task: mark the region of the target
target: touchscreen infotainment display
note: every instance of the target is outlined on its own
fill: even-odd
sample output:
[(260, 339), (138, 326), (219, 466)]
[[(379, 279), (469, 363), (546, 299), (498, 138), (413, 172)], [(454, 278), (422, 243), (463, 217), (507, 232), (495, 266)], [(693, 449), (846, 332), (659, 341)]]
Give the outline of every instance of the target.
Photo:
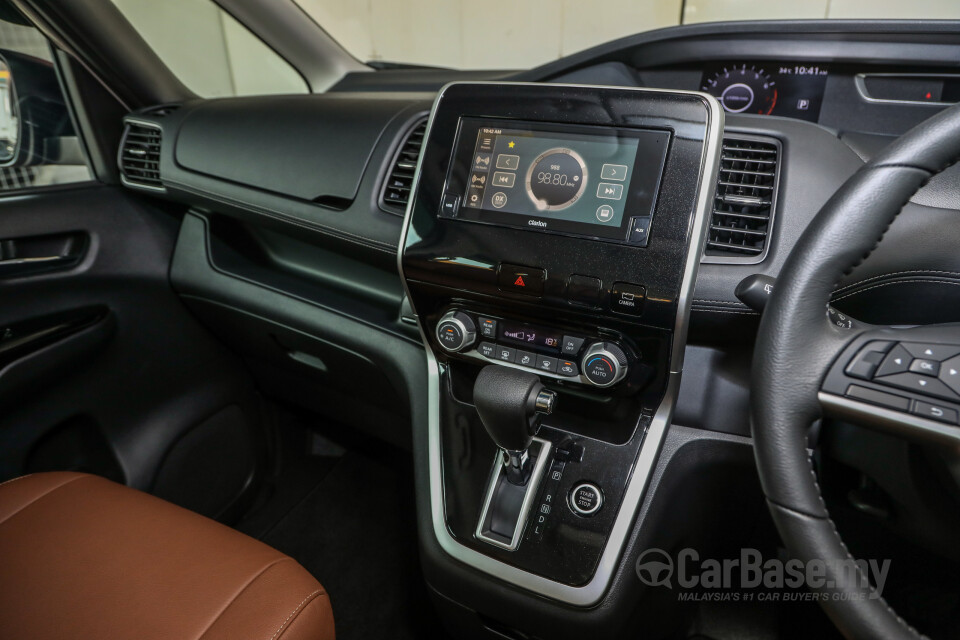
[(670, 133), (659, 130), (540, 124), (463, 118), (455, 159), (456, 182), (463, 180), (458, 218), (487, 223), (542, 231), (572, 234), (629, 242), (633, 227), (638, 224), (647, 235), (649, 231)]

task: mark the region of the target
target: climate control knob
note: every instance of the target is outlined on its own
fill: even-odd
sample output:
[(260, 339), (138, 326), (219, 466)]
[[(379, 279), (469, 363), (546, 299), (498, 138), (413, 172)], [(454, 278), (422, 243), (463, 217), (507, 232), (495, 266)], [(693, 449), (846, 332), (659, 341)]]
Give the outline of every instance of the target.
[(610, 342), (598, 342), (589, 346), (582, 359), (581, 364), (582, 375), (590, 382), (597, 387), (608, 387), (614, 385), (626, 376), (628, 368), (626, 353), (617, 345)]
[(459, 352), (471, 346), (476, 341), (476, 326), (474, 322), (467, 314), (457, 311), (450, 311), (443, 316), (437, 324), (436, 337), (439, 344), (443, 349), (449, 352)]

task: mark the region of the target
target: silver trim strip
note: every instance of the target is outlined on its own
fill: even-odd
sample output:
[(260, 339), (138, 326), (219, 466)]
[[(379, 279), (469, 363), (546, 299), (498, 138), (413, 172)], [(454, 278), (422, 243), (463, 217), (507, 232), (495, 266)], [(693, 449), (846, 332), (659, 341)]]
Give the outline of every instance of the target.
[[(428, 434), (431, 516), (435, 536), (442, 549), (455, 559), (505, 582), (538, 594), (573, 606), (590, 607), (601, 601), (616, 571), (623, 548), (631, 529), (672, 415), (679, 388), (693, 291), (705, 240), (718, 169), (724, 118), (723, 110), (715, 98), (703, 92), (656, 89), (632, 89), (621, 87), (559, 84), (549, 86), (693, 95), (704, 100), (708, 108), (707, 136), (700, 170), (699, 193), (690, 231), (690, 244), (681, 284), (672, 355), (672, 365), (665, 396), (648, 427), (619, 511), (593, 577), (585, 586), (565, 585), (496, 560), (461, 544), (452, 537), (445, 524), (440, 433), (440, 385), (439, 366), (419, 318), (418, 322), (426, 353), (428, 372)], [(413, 304), (404, 274), (402, 260), (426, 150), (419, 157), (398, 248), (397, 265), (407, 297)], [(465, 82), (445, 85), (438, 94), (432, 107), (424, 139), (426, 145), (433, 127), (437, 105), (448, 88), (456, 84), (523, 84), (539, 86), (535, 83)]]
[(880, 77), (887, 77), (922, 78), (926, 77), (949, 78), (960, 78), (960, 74), (912, 73), (858, 73), (854, 79), (856, 88), (862, 99), (869, 103), (880, 104), (892, 104), (909, 105), (950, 106), (956, 103), (938, 101), (936, 102), (875, 98), (869, 95), (866, 85), (865, 80), (867, 76)]
[(892, 410), (821, 391), (817, 394), (819, 401), (830, 415), (853, 421), (865, 427), (874, 429), (912, 440), (920, 440), (953, 447), (960, 445), (960, 427), (943, 422), (938, 422), (908, 413)]
[(499, 449), (496, 453), (491, 471), (483, 507), (475, 533), (476, 538), (493, 545), (512, 551), (518, 547), (526, 526), (526, 519), (538, 492), (552, 446), (551, 442), (535, 437), (534, 441), (540, 444), (540, 449), (531, 474), (518, 518), (518, 522), (510, 543), (506, 544), (498, 540), (483, 535), (482, 531), (497, 482), (503, 471), (503, 453)]

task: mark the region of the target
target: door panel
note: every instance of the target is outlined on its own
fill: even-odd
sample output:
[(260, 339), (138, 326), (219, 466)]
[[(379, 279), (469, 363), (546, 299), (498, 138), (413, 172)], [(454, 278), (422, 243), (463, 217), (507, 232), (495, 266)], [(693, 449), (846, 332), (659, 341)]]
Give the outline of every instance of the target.
[[(199, 490), (222, 498), (202, 507), (209, 515), (224, 515), (249, 485), (263, 451), (257, 395), (242, 364), (193, 319), (171, 288), (168, 273), (180, 218), (118, 188), (90, 186), (0, 198), (0, 244), (12, 239), (47, 256), (64, 254), (76, 259), (47, 268), (0, 274), (0, 434), (0, 480), (48, 468), (74, 468), (119, 478), (132, 486), (169, 495), (188, 496)], [(218, 451), (235, 451), (239, 440), (250, 463), (237, 465), (237, 456), (218, 456)], [(199, 457), (183, 449), (200, 440), (208, 453)], [(216, 415), (210, 435), (190, 434), (197, 425), (202, 432)]]

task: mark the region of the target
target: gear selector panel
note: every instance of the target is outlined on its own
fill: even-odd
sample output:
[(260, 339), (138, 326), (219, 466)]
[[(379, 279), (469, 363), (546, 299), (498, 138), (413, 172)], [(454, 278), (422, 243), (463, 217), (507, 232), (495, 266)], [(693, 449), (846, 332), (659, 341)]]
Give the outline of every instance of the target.
[[(600, 558), (620, 556), (662, 442), (678, 389), (694, 283), (706, 233), (721, 149), (723, 111), (712, 97), (700, 93), (587, 86), (510, 83), (454, 83), (441, 90), (428, 122), (400, 244), (399, 267), (426, 346), (431, 389), (428, 453), (433, 531), (443, 549), (457, 560), (513, 584), (574, 605), (591, 606), (604, 589), (617, 562)], [(527, 416), (534, 420), (530, 433), (521, 430)], [(545, 412), (533, 400), (542, 395)]]

